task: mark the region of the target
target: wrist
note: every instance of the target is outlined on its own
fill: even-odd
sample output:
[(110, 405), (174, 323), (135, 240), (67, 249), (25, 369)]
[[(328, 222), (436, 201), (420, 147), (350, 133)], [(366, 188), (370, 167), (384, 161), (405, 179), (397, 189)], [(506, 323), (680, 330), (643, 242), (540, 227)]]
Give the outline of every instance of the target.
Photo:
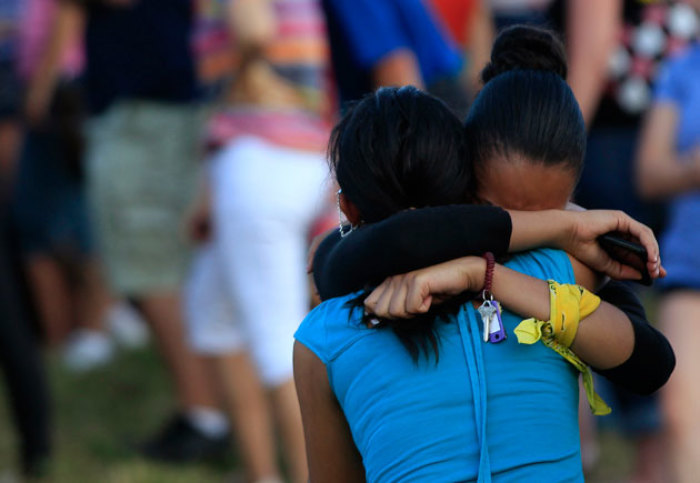
[(576, 237), (578, 217), (576, 211), (564, 210), (549, 210), (547, 213), (548, 217), (551, 222), (551, 226), (554, 227), (554, 231), (551, 235), (550, 246), (565, 251), (570, 251), (572, 247), (573, 241)]
[(467, 290), (473, 292), (479, 292), (483, 289), (485, 282), (485, 278), (487, 266), (486, 260), (482, 257), (470, 256), (464, 258), (464, 267), (467, 284)]

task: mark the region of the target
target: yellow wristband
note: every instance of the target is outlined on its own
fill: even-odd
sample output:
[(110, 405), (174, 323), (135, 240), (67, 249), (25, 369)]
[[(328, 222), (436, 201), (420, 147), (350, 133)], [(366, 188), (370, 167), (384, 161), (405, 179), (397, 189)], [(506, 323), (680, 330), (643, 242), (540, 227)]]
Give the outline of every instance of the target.
[(611, 409), (594, 390), (593, 378), (589, 367), (577, 356), (569, 348), (575, 338), (580, 321), (596, 310), (600, 304), (600, 298), (580, 286), (567, 284), (561, 284), (548, 280), (550, 291), (550, 321), (543, 321), (532, 318), (523, 321), (513, 330), (520, 344), (533, 344), (541, 340), (545, 345), (559, 354), (581, 372), (588, 402), (594, 415), (605, 415), (610, 413)]
[(600, 298), (582, 287), (570, 284), (561, 284), (549, 279), (550, 299), (550, 321), (554, 338), (560, 343), (567, 348), (571, 346), (576, 335), (580, 321), (596, 310), (600, 304)]

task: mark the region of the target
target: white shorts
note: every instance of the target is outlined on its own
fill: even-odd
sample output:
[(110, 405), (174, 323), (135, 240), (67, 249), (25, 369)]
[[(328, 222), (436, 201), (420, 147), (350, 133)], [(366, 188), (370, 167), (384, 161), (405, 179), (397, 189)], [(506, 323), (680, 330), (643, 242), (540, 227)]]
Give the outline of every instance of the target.
[(185, 291), (185, 309), (191, 344), (198, 353), (209, 355), (222, 355), (247, 350), (254, 360), (263, 383), (273, 387), (288, 381), (293, 373), (292, 360), (293, 334), (308, 311), (309, 298), (307, 277), (305, 269), (308, 233), (316, 216), (321, 212), (327, 199), (329, 175), (327, 166), (322, 155), (272, 145), (259, 138), (246, 137), (238, 139), (220, 152), (212, 161), (211, 171), (213, 232), (212, 240), (200, 249), (196, 255)]

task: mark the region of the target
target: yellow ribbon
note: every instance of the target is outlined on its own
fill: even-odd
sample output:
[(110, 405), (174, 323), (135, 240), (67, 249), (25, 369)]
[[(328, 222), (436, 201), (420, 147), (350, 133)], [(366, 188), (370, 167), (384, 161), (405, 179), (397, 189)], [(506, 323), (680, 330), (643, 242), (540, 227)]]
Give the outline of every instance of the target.
[(600, 304), (600, 298), (580, 286), (571, 284), (562, 284), (549, 280), (550, 298), (550, 321), (552, 325), (554, 338), (565, 347), (570, 347), (574, 341), (580, 321), (596, 310)]
[(513, 330), (519, 343), (531, 345), (541, 340), (543, 344), (559, 354), (581, 372), (588, 402), (593, 414), (601, 416), (609, 414), (612, 410), (599, 395), (595, 392), (593, 378), (590, 368), (569, 348), (575, 337), (580, 320), (591, 314), (600, 305), (600, 298), (579, 286), (567, 284), (559, 284), (552, 280), (548, 281), (550, 289), (550, 321), (543, 321), (532, 318), (523, 321)]

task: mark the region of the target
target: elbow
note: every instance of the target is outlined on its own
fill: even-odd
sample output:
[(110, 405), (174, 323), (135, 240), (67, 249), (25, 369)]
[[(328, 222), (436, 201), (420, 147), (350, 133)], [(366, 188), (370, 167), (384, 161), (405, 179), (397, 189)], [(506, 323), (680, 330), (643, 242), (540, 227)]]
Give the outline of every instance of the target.
[(644, 349), (636, 348), (631, 357), (621, 365), (611, 369), (602, 370), (594, 368), (600, 375), (617, 385), (636, 395), (645, 396), (653, 394), (666, 384), (675, 368), (676, 360), (672, 348), (665, 340), (662, 345), (652, 349), (648, 347)]
[(676, 362), (675, 355), (669, 344), (668, 349), (668, 354), (659, 360), (655, 370), (648, 372), (648, 377), (644, 378), (642, 383), (635, 387), (628, 387), (627, 389), (636, 394), (643, 396), (647, 396), (651, 395), (659, 390), (667, 383), (675, 368)]
[(640, 394), (642, 395), (648, 395), (652, 394), (661, 388), (667, 383), (675, 368), (676, 364), (676, 360), (674, 352), (669, 345), (669, 355), (667, 359), (663, 361), (660, 368), (657, 377), (650, 379), (648, 387), (645, 388), (646, 392)]

